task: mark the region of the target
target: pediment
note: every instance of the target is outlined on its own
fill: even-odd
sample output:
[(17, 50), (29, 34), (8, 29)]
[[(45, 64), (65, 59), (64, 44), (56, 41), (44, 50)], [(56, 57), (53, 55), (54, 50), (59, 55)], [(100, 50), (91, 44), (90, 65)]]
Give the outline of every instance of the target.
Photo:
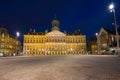
[(108, 32), (103, 28), (101, 28), (99, 33), (98, 36), (100, 36), (102, 34), (108, 34)]

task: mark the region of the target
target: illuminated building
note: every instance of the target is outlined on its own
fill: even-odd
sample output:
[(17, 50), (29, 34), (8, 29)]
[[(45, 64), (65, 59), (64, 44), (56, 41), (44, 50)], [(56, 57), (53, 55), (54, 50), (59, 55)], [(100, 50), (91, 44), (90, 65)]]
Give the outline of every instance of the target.
[[(105, 52), (106, 51), (112, 50), (116, 50), (117, 48), (117, 44), (116, 33), (114, 25), (114, 24), (113, 22), (112, 27), (111, 29), (102, 28), (104, 27), (101, 28), (99, 33), (97, 37), (98, 50), (98, 54), (101, 54)], [(118, 29), (118, 33), (120, 34), (120, 29)], [(120, 35), (119, 38), (120, 40)]]
[(46, 31), (44, 32), (36, 32), (34, 29), (33, 31), (31, 30), (26, 34), (24, 36), (23, 51), (24, 55), (64, 55), (73, 54), (71, 55), (76, 54), (85, 54), (86, 52), (86, 35), (83, 35), (79, 30), (74, 33), (60, 32), (60, 22), (58, 20), (54, 19), (52, 22), (52, 28), (51, 32)]
[(88, 48), (89, 54), (97, 54), (98, 52), (97, 37), (96, 36), (91, 38), (90, 38), (88, 42)]
[(2, 27), (0, 29), (0, 56), (9, 56), (18, 55), (18, 53), (22, 52), (22, 47), (21, 42), (14, 37), (9, 34), (7, 29), (6, 29)]

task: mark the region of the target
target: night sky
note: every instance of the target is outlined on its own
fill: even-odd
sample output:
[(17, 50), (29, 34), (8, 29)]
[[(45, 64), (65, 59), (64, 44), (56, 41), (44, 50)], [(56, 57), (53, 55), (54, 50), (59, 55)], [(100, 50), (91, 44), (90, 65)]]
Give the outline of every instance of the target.
[[(64, 30), (71, 32), (75, 31), (76, 29), (80, 29), (81, 32), (87, 35), (87, 41), (90, 37), (95, 36), (95, 33), (98, 32), (101, 27), (111, 28), (111, 25), (113, 21), (114, 23), (113, 14), (112, 12), (111, 14), (108, 8), (108, 7), (112, 0), (0, 0), (0, 26), (7, 28), (9, 30), (10, 34), (15, 35), (15, 31), (19, 31), (21, 35), (20, 37), (21, 41), (23, 39), (23, 35), (28, 32), (30, 28), (35, 29), (39, 32), (44, 32), (47, 28), (50, 32), (51, 28), (51, 22), (54, 18), (55, 14), (57, 18), (61, 23), (61, 25), (60, 27), (61, 31), (65, 31)], [(120, 26), (120, 0), (114, 0), (115, 7), (116, 9), (117, 21)]]

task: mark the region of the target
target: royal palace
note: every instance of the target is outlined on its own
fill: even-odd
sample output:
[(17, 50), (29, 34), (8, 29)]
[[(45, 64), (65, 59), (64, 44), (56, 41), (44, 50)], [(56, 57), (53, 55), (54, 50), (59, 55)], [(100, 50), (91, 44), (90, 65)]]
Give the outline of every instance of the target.
[(40, 55), (74, 55), (85, 54), (86, 52), (86, 35), (82, 34), (79, 29), (73, 33), (63, 32), (60, 31), (60, 21), (56, 19), (55, 18), (52, 22), (52, 28), (51, 32), (48, 32), (47, 30), (44, 32), (37, 32), (34, 30), (30, 29), (30, 31), (26, 34), (24, 36), (23, 50), (23, 54), (26, 55), (31, 55), (35, 56)]

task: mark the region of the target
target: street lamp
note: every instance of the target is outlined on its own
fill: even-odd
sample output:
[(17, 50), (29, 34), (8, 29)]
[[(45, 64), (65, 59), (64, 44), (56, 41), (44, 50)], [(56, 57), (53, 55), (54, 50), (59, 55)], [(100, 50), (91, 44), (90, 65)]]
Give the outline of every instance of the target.
[(16, 55), (17, 53), (17, 47), (18, 43), (17, 39), (20, 35), (20, 33), (18, 32), (16, 32)]
[(96, 38), (97, 42), (96, 40), (97, 50), (98, 55), (99, 54), (99, 50), (98, 39), (98, 33), (95, 33)]
[(18, 32), (16, 32), (16, 36), (19, 37), (20, 35), (20, 33)]
[(96, 36), (98, 36), (98, 33), (95, 33)]
[(110, 12), (113, 12), (114, 8), (114, 4), (112, 2), (109, 6)]
[[(119, 40), (118, 27), (116, 17), (116, 15), (114, 5), (112, 2), (109, 6), (110, 12), (113, 12), (114, 16), (115, 25), (116, 33), (117, 46), (117, 51), (119, 48)], [(118, 56), (120, 56), (119, 51), (118, 52)]]

